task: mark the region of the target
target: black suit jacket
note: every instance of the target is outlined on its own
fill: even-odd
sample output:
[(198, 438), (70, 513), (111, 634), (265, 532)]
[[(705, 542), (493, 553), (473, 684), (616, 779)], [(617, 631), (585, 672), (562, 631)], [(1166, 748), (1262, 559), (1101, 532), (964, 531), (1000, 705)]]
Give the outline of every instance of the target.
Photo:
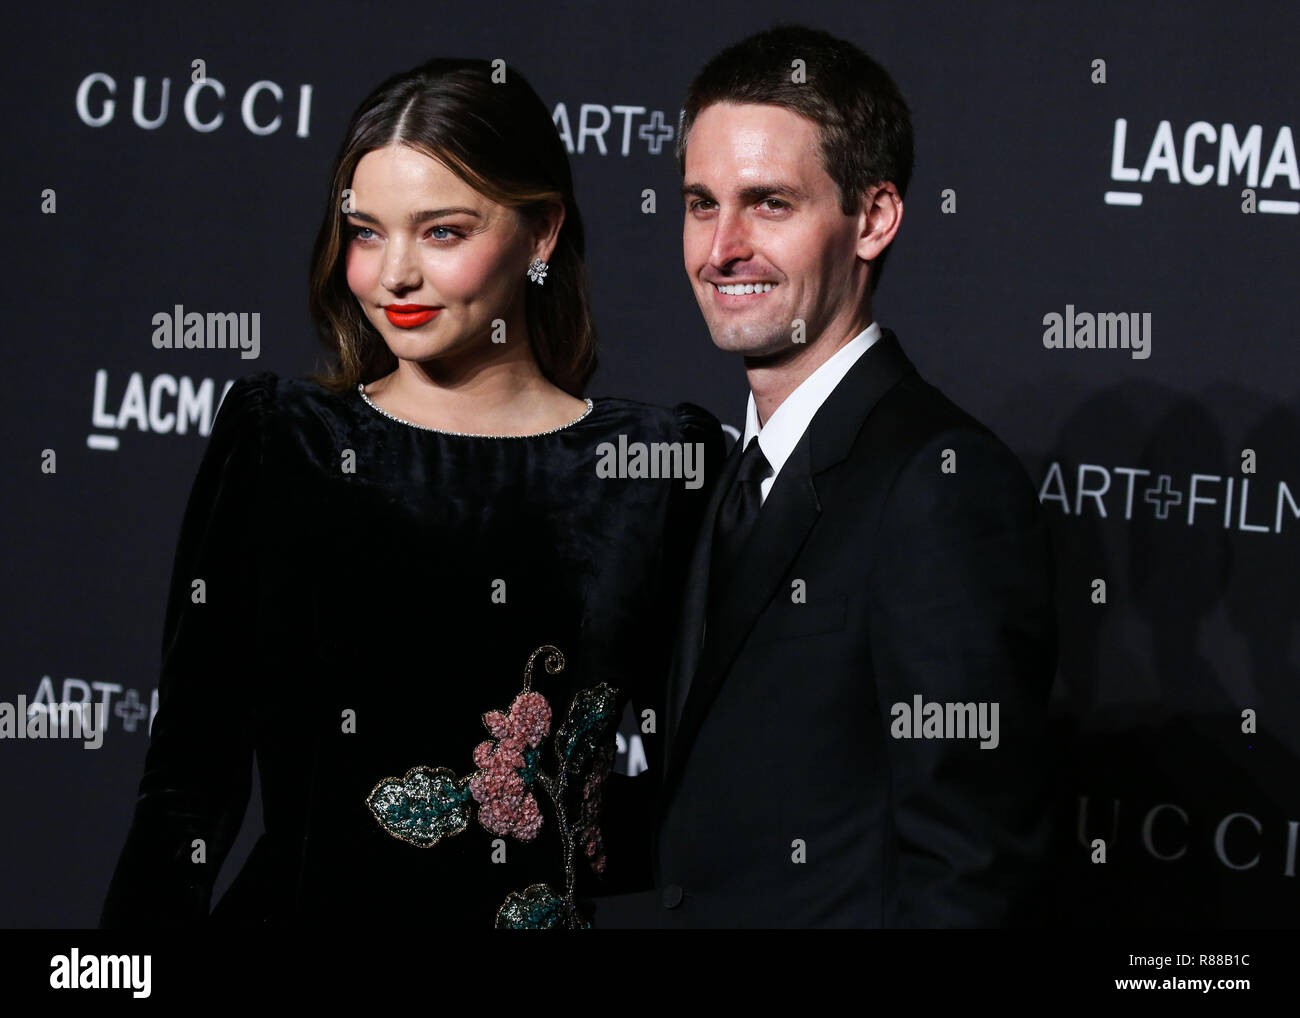
[[(824, 402), (770, 489), (741, 564), (722, 592), (724, 608), (704, 632), (713, 519), (740, 459), (738, 442), (718, 480), (694, 551), (669, 686), (669, 720), (654, 846), (655, 894), (642, 900), (660, 926), (998, 926), (1034, 920), (1049, 839), (1050, 790), (1045, 720), (1057, 653), (1051, 551), (1040, 505), (1022, 465), (997, 437), (921, 378), (887, 328)], [(981, 750), (978, 738), (892, 738), (893, 704), (913, 705), (918, 694), (924, 703), (998, 703), (998, 746)]]

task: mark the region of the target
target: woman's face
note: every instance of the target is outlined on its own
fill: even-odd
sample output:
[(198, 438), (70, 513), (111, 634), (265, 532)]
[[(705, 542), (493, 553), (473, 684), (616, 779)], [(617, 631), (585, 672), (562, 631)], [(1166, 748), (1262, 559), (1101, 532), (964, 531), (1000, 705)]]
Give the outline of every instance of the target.
[(353, 173), (351, 203), (346, 205), (346, 274), (349, 287), (393, 354), (400, 359), (423, 361), (466, 353), (493, 341), (493, 320), (504, 319), (507, 344), (513, 340), (512, 330), (524, 330), (522, 303), (527, 267), (536, 255), (548, 260), (554, 245), (553, 236), (538, 236), (525, 229), (520, 215), (480, 195), (440, 162), (408, 147), (396, 144), (364, 154)]

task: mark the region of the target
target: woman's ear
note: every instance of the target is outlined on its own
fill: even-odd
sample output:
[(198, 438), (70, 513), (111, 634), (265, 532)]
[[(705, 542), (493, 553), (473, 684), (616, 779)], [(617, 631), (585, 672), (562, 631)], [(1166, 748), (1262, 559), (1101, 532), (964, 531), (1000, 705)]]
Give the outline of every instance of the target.
[(566, 210), (560, 202), (548, 204), (543, 212), (538, 213), (533, 223), (534, 256), (545, 262), (549, 262), (558, 242), (558, 236), (566, 215)]

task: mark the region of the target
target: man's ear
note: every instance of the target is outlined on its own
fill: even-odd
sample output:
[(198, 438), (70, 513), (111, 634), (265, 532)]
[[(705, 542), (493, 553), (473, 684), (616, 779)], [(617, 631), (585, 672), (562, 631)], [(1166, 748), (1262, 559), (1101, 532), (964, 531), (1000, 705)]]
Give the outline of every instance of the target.
[(864, 194), (859, 209), (859, 237), (856, 252), (863, 261), (874, 261), (892, 242), (901, 224), (903, 209), (903, 203), (894, 184), (888, 180), (870, 187)]

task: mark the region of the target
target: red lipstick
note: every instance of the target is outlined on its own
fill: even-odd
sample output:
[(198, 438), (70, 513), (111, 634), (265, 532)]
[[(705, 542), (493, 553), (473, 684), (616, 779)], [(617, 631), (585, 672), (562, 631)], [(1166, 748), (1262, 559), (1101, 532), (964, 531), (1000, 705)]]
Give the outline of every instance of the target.
[(411, 304), (391, 304), (384, 307), (386, 316), (392, 325), (402, 328), (413, 328), (424, 324), (432, 319), (441, 309), (440, 307)]

